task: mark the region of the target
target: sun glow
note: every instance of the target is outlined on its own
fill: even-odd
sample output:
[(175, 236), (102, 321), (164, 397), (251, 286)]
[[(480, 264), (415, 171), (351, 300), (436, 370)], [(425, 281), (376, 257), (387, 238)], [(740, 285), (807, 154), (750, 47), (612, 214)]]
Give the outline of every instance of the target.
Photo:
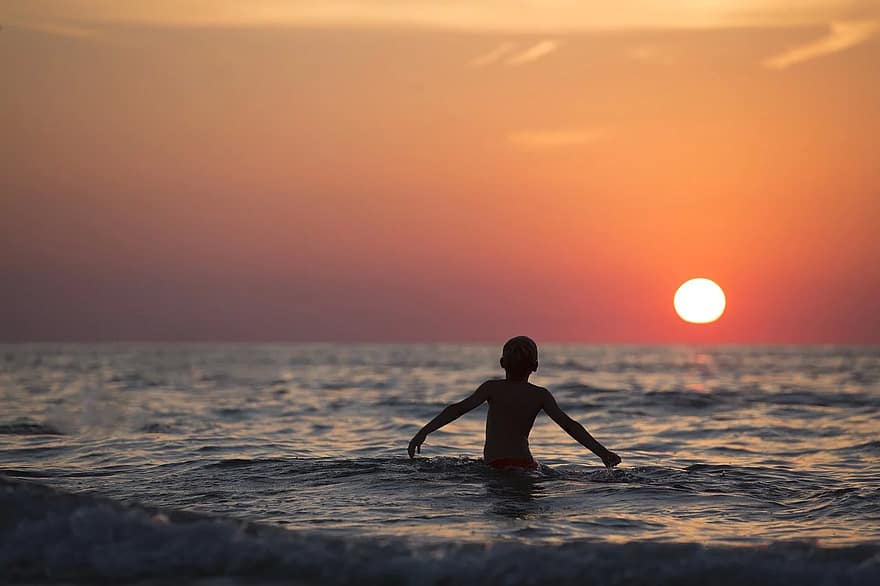
[(711, 280), (704, 278), (695, 278), (687, 281), (680, 286), (674, 295), (673, 304), (676, 312), (683, 320), (691, 323), (702, 324), (714, 322), (723, 314), (726, 306), (726, 297), (721, 287)]

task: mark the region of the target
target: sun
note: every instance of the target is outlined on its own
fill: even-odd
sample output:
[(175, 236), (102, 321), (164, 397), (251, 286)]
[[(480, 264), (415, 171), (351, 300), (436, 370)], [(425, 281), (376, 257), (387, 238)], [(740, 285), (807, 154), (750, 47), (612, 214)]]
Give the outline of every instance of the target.
[(716, 321), (724, 312), (726, 305), (726, 297), (720, 286), (710, 279), (702, 278), (695, 278), (687, 281), (679, 287), (674, 296), (673, 303), (676, 313), (685, 321), (698, 324), (704, 324)]

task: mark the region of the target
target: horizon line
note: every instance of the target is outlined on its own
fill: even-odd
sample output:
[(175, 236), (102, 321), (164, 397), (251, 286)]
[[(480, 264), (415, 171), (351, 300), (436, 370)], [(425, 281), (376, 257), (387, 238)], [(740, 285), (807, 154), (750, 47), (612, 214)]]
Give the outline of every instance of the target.
[[(118, 340), (18, 340), (14, 341), (0, 340), (0, 346), (89, 345), (93, 346), (114, 345), (231, 345), (273, 346), (316, 345), (377, 345), (395, 346), (460, 345), (477, 345), (481, 346), (503, 344), (503, 338), (488, 340), (484, 339), (474, 340), (331, 340), (324, 339), (304, 340), (228, 340), (211, 339), (165, 340), (124, 339)], [(809, 341), (805, 342), (787, 341), (709, 341), (705, 342), (685, 341), (584, 341), (559, 340), (540, 340), (538, 344), (556, 346), (717, 346), (740, 347), (790, 347), (794, 346), (809, 347), (880, 347), (880, 342), (854, 341)]]

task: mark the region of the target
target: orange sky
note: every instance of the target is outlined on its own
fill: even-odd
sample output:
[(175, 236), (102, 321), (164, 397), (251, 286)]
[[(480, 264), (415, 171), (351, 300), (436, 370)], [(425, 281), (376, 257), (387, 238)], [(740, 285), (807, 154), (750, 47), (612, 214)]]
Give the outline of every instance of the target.
[[(872, 3), (828, 0), (702, 3), (688, 0), (631, 3), (627, 9), (591, 10), (606, 3), (528, 2), (522, 13), (508, 14), (498, 2), (253, 2), (248, 11), (199, 2), (118, 3), (76, 0), (3, 3), (0, 36), (0, 340), (496, 340), (526, 332), (541, 341), (880, 343), (880, 249), (874, 227), (880, 223), (880, 10)], [(680, 282), (695, 276), (711, 277), (728, 293), (728, 311), (717, 324), (683, 324), (672, 311), (672, 296)]]

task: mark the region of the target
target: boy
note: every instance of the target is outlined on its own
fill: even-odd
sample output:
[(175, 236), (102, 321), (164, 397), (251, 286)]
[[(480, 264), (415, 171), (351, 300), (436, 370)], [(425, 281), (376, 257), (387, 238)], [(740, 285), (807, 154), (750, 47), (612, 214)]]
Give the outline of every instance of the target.
[(422, 428), (411, 440), (408, 449), (409, 457), (413, 458), (428, 434), (446, 425), (484, 402), (489, 401), (484, 449), (484, 462), (494, 468), (504, 469), (509, 468), (536, 469), (538, 466), (529, 449), (528, 437), (537, 414), (543, 409), (559, 426), (581, 444), (599, 456), (607, 467), (613, 467), (620, 463), (620, 457), (603, 446), (588, 433), (584, 427), (572, 419), (561, 410), (548, 390), (528, 382), (529, 376), (538, 369), (538, 351), (536, 343), (525, 335), (511, 338), (504, 346), (500, 363), (506, 374), (505, 380), (492, 380), (485, 382), (469, 397), (460, 402), (448, 406), (441, 413)]

